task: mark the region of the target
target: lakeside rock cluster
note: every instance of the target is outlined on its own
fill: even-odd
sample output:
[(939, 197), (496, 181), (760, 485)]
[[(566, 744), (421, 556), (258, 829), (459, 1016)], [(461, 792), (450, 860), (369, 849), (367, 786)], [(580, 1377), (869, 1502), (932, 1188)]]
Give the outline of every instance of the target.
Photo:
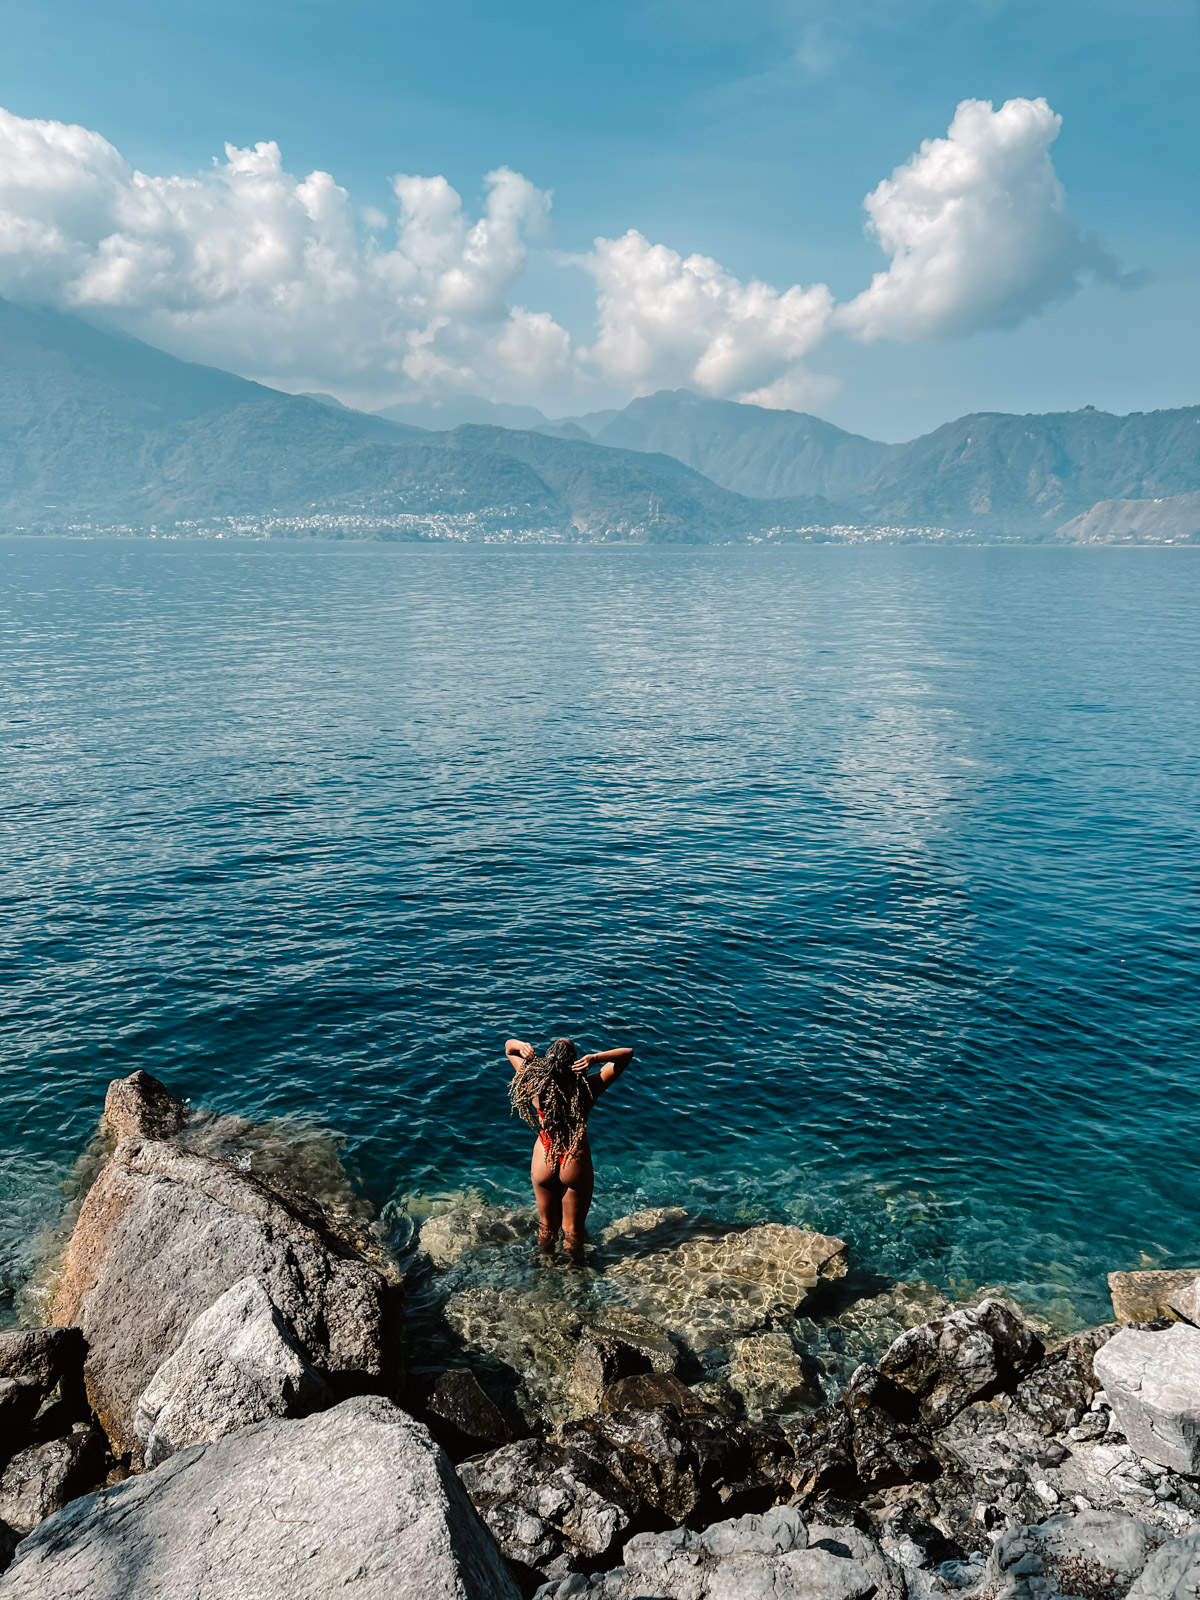
[(843, 1241), (777, 1223), (734, 1228), (672, 1210), (637, 1213), (604, 1229), (583, 1271), (535, 1265), (529, 1216), (473, 1202), (425, 1209), (406, 1282), (359, 1220), (204, 1146), (187, 1111), (156, 1080), (138, 1072), (110, 1086), (103, 1123), (107, 1158), (84, 1199), (45, 1306), (49, 1326), (0, 1332), (0, 1600), (189, 1600), (246, 1595), (306, 1600), (341, 1594), (444, 1600), (926, 1600), (1196, 1600), (1200, 1595), (1200, 1272), (1112, 1274), (1115, 1322), (1057, 1339), (998, 1293), (953, 1305), (927, 1286), (855, 1281)]

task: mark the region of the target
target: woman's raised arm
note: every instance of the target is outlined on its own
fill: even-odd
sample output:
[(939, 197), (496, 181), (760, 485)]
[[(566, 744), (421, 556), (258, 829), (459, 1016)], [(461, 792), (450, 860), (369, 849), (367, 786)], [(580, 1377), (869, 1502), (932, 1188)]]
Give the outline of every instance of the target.
[(536, 1052), (530, 1043), (514, 1039), (508, 1039), (505, 1044), (505, 1054), (514, 1071), (518, 1070), (522, 1063), (532, 1058)]
[(582, 1073), (598, 1063), (602, 1063), (601, 1070), (593, 1084), (595, 1092), (599, 1092), (608, 1087), (620, 1076), (631, 1063), (634, 1052), (633, 1047), (619, 1047), (614, 1049), (592, 1052), (576, 1061), (573, 1069), (578, 1073)]

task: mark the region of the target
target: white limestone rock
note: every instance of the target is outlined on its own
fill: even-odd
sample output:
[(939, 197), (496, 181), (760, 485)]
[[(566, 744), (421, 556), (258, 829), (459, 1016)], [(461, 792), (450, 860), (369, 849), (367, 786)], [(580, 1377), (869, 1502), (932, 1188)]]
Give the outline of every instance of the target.
[(1095, 1356), (1096, 1375), (1103, 1383), (1119, 1427), (1136, 1454), (1182, 1474), (1200, 1474), (1200, 1329), (1181, 1322), (1161, 1331), (1122, 1328)]
[(334, 1397), (320, 1374), (307, 1362), (262, 1281), (250, 1275), (231, 1287), (192, 1323), (179, 1346), (159, 1368), (136, 1405), (135, 1430), (144, 1447), (146, 1468), (154, 1468), (174, 1453), (196, 1443), (211, 1442), (245, 1426), (272, 1417), (298, 1417), (331, 1405)]

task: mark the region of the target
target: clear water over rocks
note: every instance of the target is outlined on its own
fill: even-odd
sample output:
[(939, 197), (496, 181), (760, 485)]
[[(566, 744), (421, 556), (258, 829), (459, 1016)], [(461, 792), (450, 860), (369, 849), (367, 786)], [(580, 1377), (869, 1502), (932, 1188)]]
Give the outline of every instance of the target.
[[(634, 1041), (638, 1062), (596, 1112), (597, 1229), (641, 1209), (674, 1206), (718, 1224), (803, 1224), (848, 1241), (851, 1269), (894, 1298), (902, 1327), (991, 1285), (1062, 1326), (1103, 1319), (1110, 1268), (1187, 1265), (1194, 1254), (1200, 1066), (1193, 1025), (1200, 722), (1200, 564), (1192, 551), (821, 547), (785, 550), (450, 549), (5, 539), (0, 547), (4, 1014), (0, 1026), (0, 1316), (10, 1315), (41, 1230), (54, 1222), (110, 1080), (141, 1066), (199, 1105), (285, 1132), (255, 1160), (302, 1159), (316, 1188), (333, 1133), (363, 1195), (384, 1214), (403, 1253), (428, 1215), (469, 1203), (522, 1208), (531, 1136), (507, 1114), (502, 1038), (570, 1033), (585, 1047)], [(460, 1288), (480, 1296), (536, 1275), (518, 1228)], [(535, 1280), (548, 1307), (584, 1292), (589, 1280), (555, 1268)]]

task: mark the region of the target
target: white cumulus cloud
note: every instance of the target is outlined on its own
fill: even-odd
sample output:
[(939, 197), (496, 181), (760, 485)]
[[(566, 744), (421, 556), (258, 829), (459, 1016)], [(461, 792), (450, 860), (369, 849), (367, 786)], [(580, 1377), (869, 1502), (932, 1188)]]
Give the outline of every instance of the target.
[(958, 337), (982, 330), (1014, 327), (1052, 302), (1074, 292), (1087, 272), (1117, 280), (1117, 266), (1093, 237), (1083, 235), (1067, 211), (1064, 190), (1052, 163), (1050, 147), (1061, 129), (1061, 119), (1042, 98), (1009, 100), (997, 111), (989, 101), (965, 100), (959, 105), (946, 137), (923, 141), (918, 153), (877, 186), (864, 202), (871, 230), (892, 262), (864, 291), (837, 311), (836, 323), (864, 341), (884, 337), (910, 342)]
[(757, 280), (743, 283), (706, 255), (683, 256), (664, 245), (653, 245), (634, 229), (617, 239), (596, 239), (593, 251), (580, 261), (597, 283), (598, 334), (592, 347), (579, 355), (610, 379), (637, 391), (684, 385), (705, 394), (736, 397), (767, 405), (812, 404), (828, 393), (828, 381), (806, 371), (802, 361), (826, 337), (833, 308), (831, 292), (823, 285), (779, 291)]
[(405, 390), (429, 393), (537, 390), (564, 375), (569, 361), (569, 337), (549, 316), (509, 303), (525, 267), (528, 241), (547, 231), (550, 197), (506, 167), (488, 174), (484, 213), (472, 221), (445, 178), (395, 177), (396, 222), (377, 211), (359, 213), (330, 175), (317, 170), (301, 180), (285, 171), (277, 144), (225, 149), (225, 161), (199, 176), (152, 177), (132, 169), (106, 139), (83, 127), (25, 119), (0, 110), (0, 294), (53, 303), (67, 310), (105, 314), (129, 331), (182, 355), (291, 385), (327, 386), (389, 400)]

